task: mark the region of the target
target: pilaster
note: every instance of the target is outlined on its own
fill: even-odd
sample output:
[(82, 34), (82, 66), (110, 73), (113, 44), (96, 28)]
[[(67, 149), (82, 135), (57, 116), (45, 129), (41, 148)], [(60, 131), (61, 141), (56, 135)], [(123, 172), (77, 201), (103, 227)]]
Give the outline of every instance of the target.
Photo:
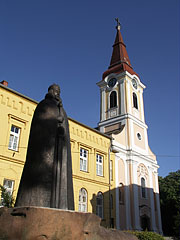
[(149, 185), (150, 189), (149, 187), (150, 198), (151, 214), (151, 225), (152, 231), (157, 232), (157, 230), (155, 220), (155, 212), (154, 199), (154, 195), (153, 182), (152, 177), (153, 169), (152, 167), (148, 167), (149, 173)]
[(163, 234), (162, 227), (161, 217), (160, 206), (159, 192), (158, 177), (158, 173), (156, 172), (154, 172), (155, 176), (155, 181), (156, 187), (155, 191), (156, 195), (155, 193), (156, 199), (157, 210), (158, 218), (158, 223), (159, 233), (162, 234)]
[(128, 167), (130, 170), (130, 166), (132, 170), (131, 175), (130, 185), (132, 185), (132, 189), (133, 193), (132, 193), (134, 201), (133, 202), (133, 209), (131, 209), (133, 215), (134, 221), (134, 229), (139, 230), (141, 230), (140, 224), (139, 209), (139, 202), (138, 189), (137, 172), (137, 166), (138, 162), (131, 159), (128, 159), (127, 161)]

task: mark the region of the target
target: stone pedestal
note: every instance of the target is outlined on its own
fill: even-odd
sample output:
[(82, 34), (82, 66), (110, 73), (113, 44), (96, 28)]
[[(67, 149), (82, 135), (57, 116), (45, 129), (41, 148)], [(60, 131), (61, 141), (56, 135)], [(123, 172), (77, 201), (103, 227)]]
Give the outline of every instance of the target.
[(101, 226), (100, 225), (100, 218), (93, 214), (89, 213), (83, 213), (72, 211), (67, 211), (58, 209), (35, 207), (18, 207), (10, 209), (2, 208), (0, 210), (0, 239), (5, 240), (117, 240), (137, 240), (137, 238), (133, 235), (116, 230), (111, 229), (107, 229)]

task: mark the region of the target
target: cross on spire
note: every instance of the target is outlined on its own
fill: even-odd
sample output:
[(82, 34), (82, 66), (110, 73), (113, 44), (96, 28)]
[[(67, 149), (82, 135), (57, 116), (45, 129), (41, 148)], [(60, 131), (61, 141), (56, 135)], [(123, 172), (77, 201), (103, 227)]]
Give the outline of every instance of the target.
[(119, 18), (115, 18), (115, 20), (117, 23), (116, 29), (120, 30), (121, 24), (119, 20)]

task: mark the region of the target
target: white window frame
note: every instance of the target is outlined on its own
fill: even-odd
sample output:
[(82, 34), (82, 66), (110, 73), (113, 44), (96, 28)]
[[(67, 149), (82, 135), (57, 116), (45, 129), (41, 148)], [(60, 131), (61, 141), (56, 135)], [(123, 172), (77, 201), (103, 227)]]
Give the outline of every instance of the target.
[[(18, 147), (19, 143), (20, 133), (21, 129), (18, 127), (14, 125), (11, 125), (11, 129), (10, 133), (9, 142), (8, 148), (9, 150), (18, 151)], [(18, 130), (17, 132), (15, 131)]]
[(79, 204), (78, 211), (81, 212), (87, 212), (87, 193), (86, 189), (82, 188), (81, 188), (79, 192)]
[(96, 172), (97, 176), (103, 176), (103, 156), (99, 154), (96, 154)]
[(102, 192), (98, 192), (97, 194), (96, 201), (96, 215), (100, 217), (102, 220), (104, 217), (104, 201), (103, 203), (104, 199), (103, 194)]
[(81, 147), (80, 150), (80, 170), (83, 171), (87, 172), (88, 166), (88, 150), (85, 149)]

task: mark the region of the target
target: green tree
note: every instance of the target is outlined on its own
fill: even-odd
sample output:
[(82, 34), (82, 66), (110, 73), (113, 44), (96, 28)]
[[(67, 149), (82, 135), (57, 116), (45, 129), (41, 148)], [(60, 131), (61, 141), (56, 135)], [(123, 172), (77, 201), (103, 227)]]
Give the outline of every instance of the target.
[(6, 191), (6, 188), (1, 185), (0, 186), (0, 191), (1, 195), (0, 193), (1, 198), (0, 201), (2, 206), (7, 207), (9, 208), (14, 206), (15, 200), (13, 196)]
[(171, 172), (165, 177), (159, 177), (159, 182), (160, 202), (161, 209), (162, 223), (163, 231), (165, 235), (179, 237), (180, 233), (180, 170), (179, 170), (175, 172)]

